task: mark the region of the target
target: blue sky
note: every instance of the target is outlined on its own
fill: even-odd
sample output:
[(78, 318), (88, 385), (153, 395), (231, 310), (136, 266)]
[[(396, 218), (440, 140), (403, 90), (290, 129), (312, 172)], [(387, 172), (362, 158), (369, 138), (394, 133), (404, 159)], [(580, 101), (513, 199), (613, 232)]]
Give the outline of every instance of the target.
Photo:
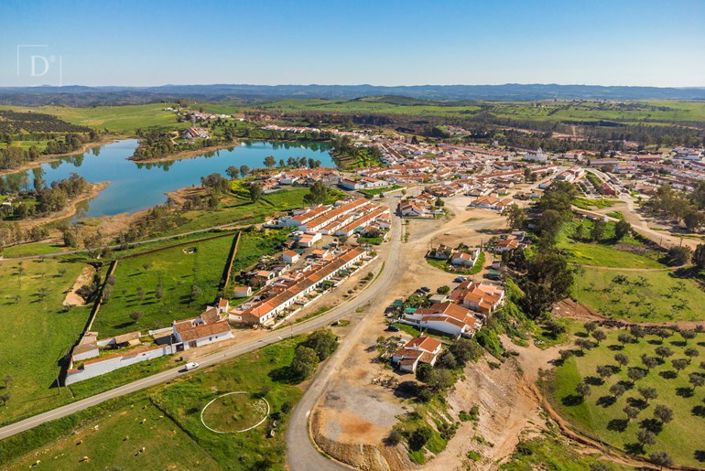
[(157, 85), (169, 83), (338, 84), (368, 83), (382, 85), (539, 83), (677, 86), (705, 86), (705, 0), (485, 1), (382, 0), (268, 1), (79, 1), (1, 0), (0, 5), (0, 86), (51, 84), (112, 85)]

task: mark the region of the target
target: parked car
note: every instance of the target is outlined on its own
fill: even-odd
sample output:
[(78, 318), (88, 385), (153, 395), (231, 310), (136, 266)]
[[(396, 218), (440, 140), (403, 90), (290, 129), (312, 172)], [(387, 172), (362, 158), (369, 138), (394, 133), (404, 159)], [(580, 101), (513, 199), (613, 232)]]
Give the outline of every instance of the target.
[(431, 292), (431, 289), (427, 287), (423, 287), (419, 288), (419, 291), (425, 294), (427, 294)]
[(394, 332), (398, 332), (401, 330), (396, 326), (391, 324), (387, 327), (387, 331)]
[(199, 363), (195, 362), (187, 362), (184, 367), (184, 371), (189, 371), (197, 368), (200, 366)]
[(462, 283), (466, 281), (466, 278), (463, 276), (457, 276), (453, 281), (457, 283)]

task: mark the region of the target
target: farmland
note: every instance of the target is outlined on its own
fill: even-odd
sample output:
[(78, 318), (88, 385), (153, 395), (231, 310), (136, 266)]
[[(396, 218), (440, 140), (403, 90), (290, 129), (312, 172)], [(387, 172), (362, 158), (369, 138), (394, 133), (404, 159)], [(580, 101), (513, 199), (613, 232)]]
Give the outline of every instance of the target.
[(703, 316), (701, 308), (705, 303), (705, 293), (694, 280), (687, 278), (680, 278), (670, 271), (657, 271), (627, 272), (623, 273), (596, 268), (583, 268), (575, 279), (573, 295), (576, 299), (606, 316), (640, 322), (676, 321), (681, 320), (701, 320)]
[(54, 115), (70, 123), (102, 130), (107, 129), (110, 133), (133, 135), (138, 128), (157, 127), (167, 129), (186, 127), (189, 123), (178, 123), (173, 112), (163, 111), (165, 104), (155, 103), (157, 104), (137, 105), (111, 106), (83, 107), (78, 108), (59, 106), (44, 106), (33, 108), (10, 106), (0, 106), (0, 109), (11, 109), (17, 111), (34, 111)]
[(497, 118), (518, 121), (557, 122), (577, 122), (592, 123), (600, 121), (615, 121), (625, 123), (669, 124), (681, 122), (695, 122), (705, 120), (705, 104), (696, 102), (676, 101), (633, 101), (609, 103), (600, 101), (574, 100), (519, 102), (493, 102), (489, 101), (473, 102), (451, 102), (419, 100), (401, 97), (366, 97), (350, 100), (327, 100), (323, 99), (285, 100), (264, 104), (257, 107), (268, 111), (285, 112), (293, 112), (395, 114), (405, 115), (468, 118), (485, 113), (489, 113)]
[[(172, 320), (178, 320), (197, 315), (202, 307), (214, 301), (232, 239), (232, 235), (167, 249), (123, 259), (119, 261), (108, 301), (104, 302), (96, 318), (93, 328), (103, 338), (131, 331), (153, 329), (170, 326)], [(139, 313), (139, 319), (130, 318), (131, 313)]]
[[(607, 330), (605, 339), (588, 349), (582, 348), (556, 368), (544, 387), (554, 407), (577, 428), (589, 436), (595, 437), (632, 454), (646, 456), (655, 451), (667, 451), (678, 465), (700, 466), (705, 456), (705, 441), (700, 431), (703, 426), (702, 387), (690, 381), (692, 377), (704, 375), (699, 359), (704, 352), (705, 334), (700, 333), (688, 340), (675, 333), (665, 338), (650, 334), (641, 336), (631, 335), (628, 342), (618, 341), (619, 334), (627, 331)], [(670, 418), (656, 412), (658, 406), (667, 406), (673, 414)], [(581, 391), (578, 386), (581, 382), (589, 386)], [(617, 354), (625, 355), (619, 363)], [(578, 332), (579, 336), (586, 336), (586, 332)]]
[(71, 398), (69, 391), (52, 387), (60, 371), (58, 361), (68, 351), (80, 334), (90, 311), (85, 307), (77, 307), (64, 312), (62, 305), (65, 294), (83, 268), (83, 264), (52, 259), (18, 262), (0, 261), (0, 309), (2, 321), (0, 325), (0, 356), (3, 366), (2, 377), (9, 376), (9, 384), (0, 390), (0, 394), (11, 394), (6, 406), (0, 407), (0, 424), (20, 416), (35, 412), (38, 407), (55, 406)]
[[(277, 372), (290, 365), (297, 339), (289, 339), (203, 371), (196, 376), (189, 375), (166, 385), (155, 387), (101, 406), (97, 411), (92, 409), (56, 422), (46, 424), (0, 443), (0, 460), (11, 469), (23, 468), (38, 461), (50, 462), (55, 469), (107, 469), (142, 470), (168, 467), (170, 463), (177, 469), (284, 469), (284, 427), (288, 414), (303, 393), (299, 387), (278, 379)], [(262, 395), (271, 406), (272, 417), (277, 417), (278, 429), (271, 439), (266, 437), (271, 420), (245, 433), (216, 434), (206, 429), (200, 421), (200, 412), (206, 403), (224, 392), (247, 391)], [(261, 373), (253, 376), (252, 370)]]

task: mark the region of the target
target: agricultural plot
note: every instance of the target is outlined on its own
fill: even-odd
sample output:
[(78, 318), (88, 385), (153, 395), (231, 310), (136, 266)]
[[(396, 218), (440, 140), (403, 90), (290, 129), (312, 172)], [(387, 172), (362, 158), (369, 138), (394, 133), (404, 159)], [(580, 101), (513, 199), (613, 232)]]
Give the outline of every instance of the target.
[[(630, 334), (625, 330), (609, 330), (599, 343), (591, 340), (591, 348), (583, 347), (557, 367), (546, 384), (546, 392), (555, 409), (584, 433), (633, 454), (648, 457), (655, 452), (666, 451), (676, 464), (701, 467), (705, 459), (705, 439), (701, 432), (705, 424), (705, 407), (703, 401), (705, 378), (704, 364), (701, 360), (705, 354), (705, 334), (699, 333), (688, 339), (675, 332), (667, 338), (650, 334), (641, 337)], [(589, 337), (585, 332), (579, 332), (584, 337)]]
[(694, 280), (686, 278), (679, 278), (671, 271), (661, 271), (622, 272), (618, 271), (583, 267), (575, 278), (572, 294), (580, 302), (609, 317), (642, 322), (676, 321), (683, 320), (703, 320), (702, 306), (705, 306), (705, 293)]
[(152, 127), (171, 129), (188, 127), (189, 123), (178, 123), (174, 113), (162, 109), (169, 105), (161, 103), (154, 104), (115, 106), (80, 107), (46, 106), (35, 108), (2, 106), (0, 109), (11, 109), (19, 111), (37, 111), (57, 116), (61, 119), (74, 124), (99, 129), (105, 129), (113, 133), (134, 135), (137, 129)]
[(39, 406), (43, 408), (56, 406), (70, 399), (71, 395), (69, 391), (52, 387), (60, 372), (59, 360), (65, 355), (79, 336), (89, 314), (89, 307), (77, 307), (65, 311), (62, 305), (65, 295), (83, 269), (84, 264), (52, 259), (25, 261), (5, 261), (0, 263), (0, 362), (0, 396), (9, 396), (0, 407), (0, 423), (5, 423), (34, 412)]
[(108, 287), (109, 296), (100, 309), (92, 328), (98, 332), (101, 338), (137, 330), (144, 330), (168, 327), (174, 321), (198, 315), (205, 305), (214, 302), (234, 235), (190, 243), (120, 260), (112, 282)]

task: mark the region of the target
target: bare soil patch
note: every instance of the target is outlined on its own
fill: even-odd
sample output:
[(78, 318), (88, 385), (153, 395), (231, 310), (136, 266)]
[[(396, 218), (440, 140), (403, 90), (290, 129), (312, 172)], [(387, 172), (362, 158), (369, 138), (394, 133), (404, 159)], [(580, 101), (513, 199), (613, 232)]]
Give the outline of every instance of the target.
[(67, 294), (63, 302), (63, 306), (81, 306), (86, 304), (86, 300), (77, 293), (77, 292), (81, 287), (90, 283), (96, 271), (92, 265), (85, 265), (78, 277), (76, 279), (70, 290)]

